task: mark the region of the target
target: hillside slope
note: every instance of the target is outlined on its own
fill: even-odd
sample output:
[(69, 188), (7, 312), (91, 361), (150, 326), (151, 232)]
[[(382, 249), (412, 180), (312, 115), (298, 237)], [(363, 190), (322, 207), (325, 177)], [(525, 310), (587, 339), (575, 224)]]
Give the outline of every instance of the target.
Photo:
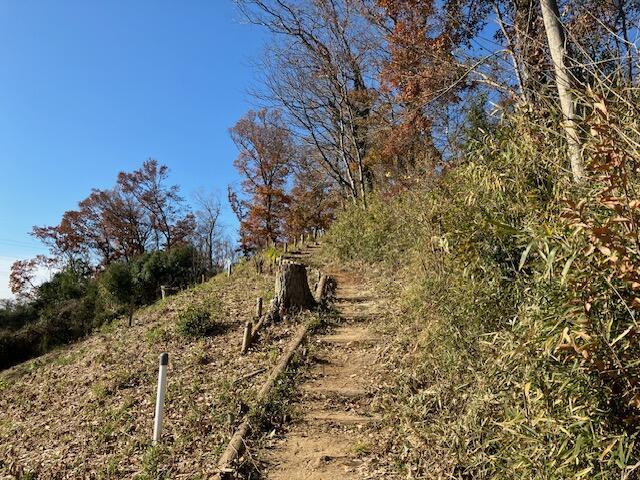
[[(239, 356), (243, 325), (254, 313), (256, 296), (262, 296), (267, 302), (272, 294), (273, 275), (257, 275), (248, 261), (235, 269), (231, 277), (219, 275), (208, 282), (177, 294), (137, 312), (134, 327), (128, 328), (125, 320), (114, 322), (86, 339), (0, 373), (0, 478), (206, 478), (215, 472), (216, 460), (238, 421), (267, 372), (239, 382), (241, 376), (272, 365), (296, 325), (283, 324), (268, 329), (251, 355)], [(162, 444), (156, 447), (151, 445), (158, 356), (163, 350), (170, 353), (164, 436)], [(185, 337), (176, 331), (176, 315), (193, 305), (208, 309), (217, 323), (214, 335), (200, 338)]]

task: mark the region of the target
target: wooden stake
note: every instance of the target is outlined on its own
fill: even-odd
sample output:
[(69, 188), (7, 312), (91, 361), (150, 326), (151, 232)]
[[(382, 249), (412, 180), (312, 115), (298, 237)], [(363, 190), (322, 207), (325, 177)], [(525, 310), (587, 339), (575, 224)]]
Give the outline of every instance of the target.
[(256, 304), (256, 318), (259, 319), (262, 317), (263, 301), (264, 300), (260, 297), (257, 297)]
[(248, 321), (245, 325), (242, 344), (241, 353), (244, 354), (246, 353), (250, 345), (252, 336), (252, 322)]
[(256, 370), (247, 374), (243, 375), (235, 380), (233, 381), (233, 385), (235, 385), (260, 374), (266, 371), (266, 368), (260, 368)]

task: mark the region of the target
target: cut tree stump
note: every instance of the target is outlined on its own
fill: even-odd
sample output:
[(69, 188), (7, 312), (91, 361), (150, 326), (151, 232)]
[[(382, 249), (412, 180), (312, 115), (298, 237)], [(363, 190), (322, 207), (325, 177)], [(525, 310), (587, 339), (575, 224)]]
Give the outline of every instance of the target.
[(309, 309), (315, 307), (315, 301), (309, 287), (306, 266), (300, 263), (287, 262), (282, 264), (278, 272), (275, 285), (275, 298), (279, 308), (282, 313), (286, 313), (293, 310), (297, 311), (305, 309)]
[(306, 267), (302, 263), (288, 262), (283, 262), (280, 267), (277, 273), (275, 285), (275, 297), (272, 301), (267, 316), (269, 323), (283, 318), (288, 313), (312, 308), (317, 304), (311, 292), (308, 281)]

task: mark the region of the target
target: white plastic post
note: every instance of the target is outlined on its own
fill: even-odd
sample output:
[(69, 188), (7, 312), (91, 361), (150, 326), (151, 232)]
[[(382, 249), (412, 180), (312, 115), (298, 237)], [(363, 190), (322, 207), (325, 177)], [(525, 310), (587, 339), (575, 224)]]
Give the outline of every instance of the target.
[(166, 288), (163, 284), (161, 287), (160, 285), (161, 293), (161, 298), (164, 300), (166, 296)]
[(227, 277), (230, 277), (232, 268), (231, 262), (229, 260), (229, 263), (227, 265)]
[(163, 415), (164, 411), (163, 407), (166, 388), (166, 376), (169, 356), (166, 352), (159, 355), (159, 366), (158, 383), (156, 403), (153, 436), (153, 442), (157, 443), (161, 440), (162, 431)]

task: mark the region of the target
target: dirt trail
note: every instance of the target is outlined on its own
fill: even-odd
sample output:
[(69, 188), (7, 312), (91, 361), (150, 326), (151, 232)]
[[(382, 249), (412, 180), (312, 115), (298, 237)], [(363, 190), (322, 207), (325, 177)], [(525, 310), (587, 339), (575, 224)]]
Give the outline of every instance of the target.
[(329, 334), (313, 337), (315, 363), (301, 388), (302, 392), (299, 407), (302, 413), (301, 418), (292, 425), (282, 438), (273, 439), (265, 454), (267, 467), (263, 477), (273, 480), (366, 479), (363, 462), (359, 457), (366, 452), (368, 433), (378, 420), (371, 407), (373, 370), (376, 366), (376, 359), (381, 346), (371, 327), (376, 320), (377, 302), (363, 283), (352, 275), (341, 272), (328, 272), (336, 278), (338, 285), (335, 305), (340, 317)]

